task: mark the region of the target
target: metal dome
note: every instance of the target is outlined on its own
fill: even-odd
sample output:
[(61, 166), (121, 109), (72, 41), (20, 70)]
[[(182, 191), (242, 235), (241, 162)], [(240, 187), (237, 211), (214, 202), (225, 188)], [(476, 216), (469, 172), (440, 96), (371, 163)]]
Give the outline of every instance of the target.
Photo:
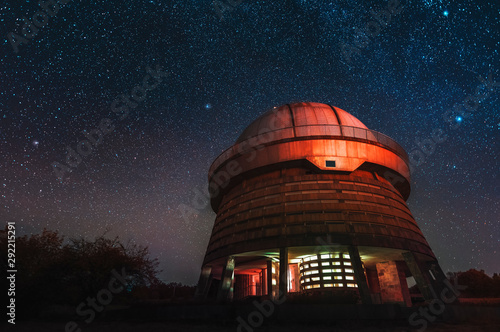
[[(298, 129), (305, 127), (320, 127), (325, 126), (332, 129), (336, 126), (347, 126), (368, 129), (362, 122), (352, 115), (342, 109), (328, 105), (319, 103), (301, 102), (302, 103), (287, 104), (270, 110), (259, 117), (246, 128), (235, 143), (241, 142), (249, 138), (267, 133), (271, 131), (284, 130), (294, 127)], [(331, 134), (336, 133), (332, 131)]]
[[(393, 184), (405, 199), (410, 195), (410, 173), (408, 156), (403, 148), (388, 136), (369, 129), (358, 119), (342, 109), (321, 103), (300, 102), (276, 107), (266, 112), (249, 125), (231, 147), (218, 156), (211, 166), (209, 172), (209, 181), (213, 209), (217, 212), (217, 206), (220, 201), (220, 194), (239, 182), (243, 174), (254, 171), (258, 172), (264, 168), (282, 167), (286, 164), (295, 163), (305, 163), (316, 171), (352, 172), (360, 168), (376, 168), (379, 173), (389, 181), (395, 178), (399, 179)], [(234, 175), (226, 168), (234, 164), (240, 170)]]

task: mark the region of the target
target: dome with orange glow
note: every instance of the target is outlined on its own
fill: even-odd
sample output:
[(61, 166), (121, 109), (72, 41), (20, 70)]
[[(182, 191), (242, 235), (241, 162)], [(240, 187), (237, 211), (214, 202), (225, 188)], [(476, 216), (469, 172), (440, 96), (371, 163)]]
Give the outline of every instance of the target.
[[(354, 127), (368, 129), (362, 122), (352, 115), (342, 109), (325, 104), (320, 103), (300, 102), (301, 103), (288, 104), (280, 106), (268, 111), (262, 115), (253, 122), (245, 129), (236, 142), (239, 143), (249, 138), (268, 133), (295, 127), (295, 130), (307, 127), (317, 127), (320, 132), (324, 133), (331, 129), (330, 133), (335, 135), (336, 131), (334, 129), (340, 126)], [(324, 129), (321, 132), (320, 128)]]
[[(402, 147), (388, 136), (369, 129), (358, 119), (340, 108), (321, 103), (299, 102), (276, 107), (266, 112), (250, 124), (231, 147), (218, 156), (211, 166), (209, 172), (209, 180), (213, 208), (217, 206), (220, 198), (219, 194), (238, 183), (240, 178), (246, 174), (291, 166), (299, 163), (315, 172), (353, 172), (358, 169), (375, 169), (389, 181), (397, 177), (395, 186), (405, 199), (410, 195), (410, 176), (408, 156)], [(235, 176), (229, 166), (239, 170)]]

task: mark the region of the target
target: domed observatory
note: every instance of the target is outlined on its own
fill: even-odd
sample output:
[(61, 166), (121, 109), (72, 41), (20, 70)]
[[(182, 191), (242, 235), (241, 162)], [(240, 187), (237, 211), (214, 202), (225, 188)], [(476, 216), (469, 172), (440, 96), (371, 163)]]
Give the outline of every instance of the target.
[(414, 280), (424, 299), (433, 299), (440, 293), (445, 277), (433, 253), (406, 204), (410, 191), (410, 177), (408, 156), (402, 147), (388, 136), (369, 129), (359, 120), (342, 109), (321, 103), (295, 103), (281, 106), (264, 113), (246, 128), (234, 144), (215, 159), (210, 168), (208, 176), (212, 208), (217, 215), (204, 260), (196, 294), (198, 298), (215, 298), (220, 301), (238, 300), (251, 296), (266, 296), (275, 299), (289, 293), (316, 294), (321, 293), (333, 296), (349, 291), (357, 293), (361, 301), (366, 304), (395, 303), (408, 306), (412, 303), (407, 280)]

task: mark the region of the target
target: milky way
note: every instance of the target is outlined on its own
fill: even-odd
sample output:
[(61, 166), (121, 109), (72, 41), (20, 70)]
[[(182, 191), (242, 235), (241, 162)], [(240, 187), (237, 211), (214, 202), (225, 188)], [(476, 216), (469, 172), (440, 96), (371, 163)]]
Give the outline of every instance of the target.
[(499, 5), (482, 1), (415, 1), (411, 2), (359, 1), (162, 1), (156, 0), (92, 1), (63, 0), (57, 8), (49, 4), (43, 10), (36, 1), (4, 1), (0, 7), (1, 36), (0, 83), (1, 220), (16, 220), (19, 234), (39, 233), (44, 227), (71, 237), (80, 235), (90, 238), (105, 233), (148, 246), (161, 263), (161, 280), (195, 284), (215, 217), (203, 197), (207, 184), (207, 171), (213, 159), (234, 142), (244, 128), (264, 111), (282, 104), (298, 101), (329, 103), (350, 112), (370, 128), (391, 136), (407, 150), (413, 160), (412, 191), (408, 204), (445, 271), (484, 269), (487, 273), (500, 272), (500, 192), (498, 179), (499, 104)]

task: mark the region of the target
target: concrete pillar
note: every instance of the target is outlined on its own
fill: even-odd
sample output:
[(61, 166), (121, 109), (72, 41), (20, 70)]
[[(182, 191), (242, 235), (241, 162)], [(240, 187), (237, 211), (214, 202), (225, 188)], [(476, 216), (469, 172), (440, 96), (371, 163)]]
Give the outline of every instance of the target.
[(365, 269), (367, 280), (370, 290), (372, 297), (372, 303), (375, 304), (381, 304), (380, 287), (378, 276), (376, 268), (365, 268)]
[(261, 269), (261, 271), (259, 275), (260, 277), (260, 292), (258, 295), (262, 296), (266, 295), (267, 288), (267, 284), (266, 281), (267, 281), (266, 274), (266, 269)]
[(267, 294), (272, 300), (273, 296), (273, 292), (272, 277), (272, 268), (273, 266), (272, 261), (270, 258), (267, 262), (266, 278), (267, 290)]
[(288, 248), (286, 247), (282, 247), (284, 248), (280, 248), (280, 255), (279, 276), (279, 281), (278, 279), (279, 287), (279, 297), (281, 297), (285, 296), (288, 292)]
[(212, 278), (211, 271), (212, 271), (212, 267), (208, 265), (202, 268), (197, 286), (195, 294), (195, 298), (198, 299), (204, 299), (207, 297), (209, 290)]
[(223, 269), (221, 277), (221, 280), (217, 296), (217, 302), (226, 302), (230, 297), (230, 292), (232, 285), (233, 281), (235, 264), (235, 260), (234, 256), (229, 256)]
[(407, 307), (411, 307), (412, 305), (411, 297), (408, 286), (407, 277), (405, 272), (406, 268), (404, 261), (396, 261), (396, 264), (398, 272), (401, 288), (402, 293), (404, 302)]
[(348, 250), (350, 258), (354, 272), (355, 278), (358, 285), (358, 290), (363, 304), (372, 304), (371, 294), (367, 283), (359, 253), (358, 248), (352, 245), (348, 246)]
[(425, 267), (423, 268), (415, 256), (413, 252), (406, 252), (402, 254), (402, 255), (412, 275), (413, 276), (420, 291), (425, 300), (431, 300), (436, 298), (436, 295), (428, 279), (425, 274), (428, 271), (425, 271)]

